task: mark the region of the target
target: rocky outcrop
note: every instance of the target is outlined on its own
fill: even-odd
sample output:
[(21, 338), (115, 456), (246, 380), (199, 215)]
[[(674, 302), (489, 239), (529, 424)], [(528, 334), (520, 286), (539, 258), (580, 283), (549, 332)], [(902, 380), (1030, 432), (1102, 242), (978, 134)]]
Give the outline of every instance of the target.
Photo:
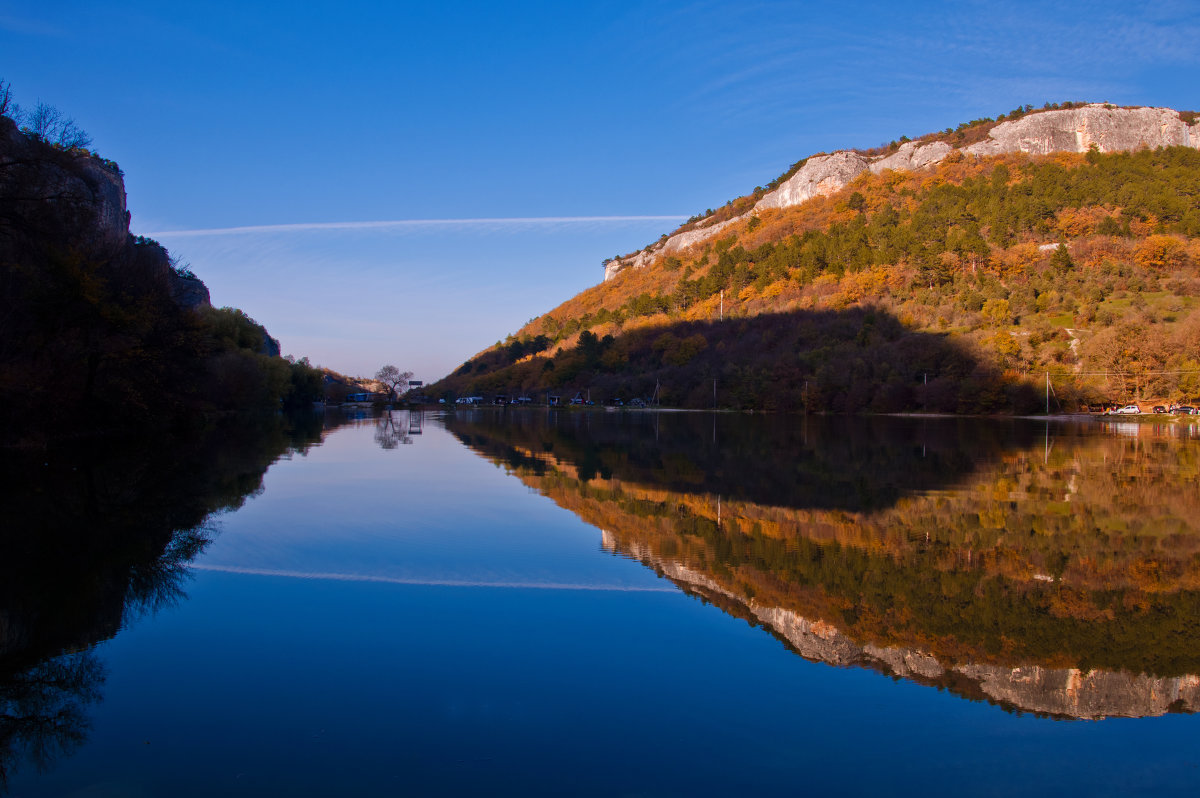
[[(736, 613), (760, 624), (805, 659), (841, 667), (861, 667), (943, 689), (973, 699), (984, 699), (1005, 707), (1061, 718), (1088, 719), (1157, 716), (1172, 712), (1200, 712), (1200, 676), (1159, 677), (1120, 671), (1084, 670), (1076, 668), (1049, 668), (1036, 665), (1009, 666), (990, 664), (944, 662), (932, 653), (920, 650), (858, 643), (827, 622), (810, 619), (786, 608), (760, 606), (753, 600), (732, 592), (703, 572), (652, 554), (649, 549), (635, 544), (621, 545), (622, 553), (642, 563), (686, 590), (736, 606)], [(605, 550), (618, 552), (617, 537), (603, 531), (601, 545)]]
[(763, 196), (754, 206), (754, 210), (789, 207), (800, 204), (818, 196), (827, 196), (839, 190), (869, 167), (870, 160), (854, 152), (844, 151), (809, 158), (797, 172), (776, 189)]
[(1200, 122), (1188, 125), (1175, 110), (1163, 108), (1117, 108), (1094, 104), (1079, 108), (1030, 114), (1019, 119), (1002, 123), (992, 129), (987, 140), (964, 148), (966, 154), (985, 156), (1013, 152), (1048, 154), (1055, 152), (1086, 152), (1093, 144), (1102, 152), (1124, 151), (1172, 146), (1200, 147)]
[(751, 215), (767, 209), (792, 207), (819, 196), (831, 196), (865, 172), (880, 173), (887, 170), (918, 170), (935, 165), (957, 150), (968, 156), (982, 157), (1018, 152), (1041, 155), (1057, 152), (1083, 153), (1095, 146), (1102, 152), (1124, 151), (1171, 146), (1185, 146), (1200, 149), (1200, 119), (1190, 125), (1175, 110), (1164, 108), (1117, 108), (1100, 103), (1077, 108), (1037, 112), (998, 124), (990, 130), (986, 140), (958, 149), (945, 142), (907, 142), (890, 154), (868, 157), (850, 150), (810, 157), (796, 173), (761, 198), (749, 212), (733, 219), (680, 233), (629, 257), (611, 261), (604, 266), (606, 280), (624, 269), (642, 267), (665, 255), (676, 253), (717, 236), (720, 232)]
[(170, 274), (170, 288), (172, 299), (181, 307), (192, 309), (211, 306), (210, 295), (206, 285), (198, 278), (192, 275), (182, 274), (172, 270)]
[(625, 268), (638, 268), (647, 265), (655, 259), (683, 251), (696, 244), (714, 237), (723, 230), (740, 221), (741, 217), (735, 218), (677, 234), (655, 246), (638, 252), (626, 258), (615, 259), (605, 264), (605, 280), (609, 279), (612, 275)]
[(948, 144), (939, 140), (926, 144), (915, 142), (908, 142), (900, 146), (895, 153), (871, 160), (868, 167), (872, 173), (879, 174), (886, 170), (913, 171), (933, 165), (941, 161), (955, 149)]
[(130, 215), (127, 209), (123, 177), (117, 165), (81, 150), (62, 150), (21, 132), (11, 119), (0, 117), (0, 259), (15, 262), (50, 247), (94, 263), (119, 264), (136, 258), (154, 263), (161, 280), (167, 281), (172, 298), (182, 307), (193, 308), (209, 305), (208, 289), (198, 278), (174, 272), (166, 250), (154, 242), (132, 237), (129, 231)]
[(279, 340), (272, 337), (264, 328), (262, 334), (262, 341), (259, 352), (270, 357), (277, 357), (281, 356), (281, 346)]
[(115, 166), (85, 153), (61, 151), (20, 132), (11, 120), (0, 116), (0, 196), (5, 199), (0, 226), (0, 236), (9, 241), (24, 236), (51, 234), (71, 249), (89, 257), (107, 260), (116, 256), (127, 243), (129, 219), (122, 175)]

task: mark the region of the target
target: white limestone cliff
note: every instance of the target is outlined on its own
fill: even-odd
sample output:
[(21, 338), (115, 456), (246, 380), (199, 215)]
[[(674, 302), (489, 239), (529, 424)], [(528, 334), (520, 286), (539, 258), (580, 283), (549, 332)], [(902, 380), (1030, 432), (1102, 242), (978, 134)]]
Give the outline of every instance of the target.
[[(1019, 152), (1042, 155), (1058, 152), (1086, 153), (1094, 144), (1101, 152), (1125, 151), (1170, 146), (1184, 146), (1200, 149), (1200, 120), (1188, 125), (1177, 111), (1166, 108), (1118, 108), (1103, 104), (1092, 104), (1076, 108), (1035, 112), (993, 126), (986, 140), (961, 148), (965, 155), (980, 157)], [(881, 173), (887, 170), (915, 171), (938, 164), (957, 149), (942, 141), (923, 143), (913, 141), (901, 145), (895, 152), (869, 158), (851, 150), (810, 157), (796, 173), (764, 196), (745, 215), (676, 234), (629, 257), (613, 260), (605, 265), (605, 281), (626, 268), (640, 268), (663, 256), (680, 252), (712, 238), (751, 215), (766, 209), (793, 207), (811, 199), (835, 194), (864, 172)]]

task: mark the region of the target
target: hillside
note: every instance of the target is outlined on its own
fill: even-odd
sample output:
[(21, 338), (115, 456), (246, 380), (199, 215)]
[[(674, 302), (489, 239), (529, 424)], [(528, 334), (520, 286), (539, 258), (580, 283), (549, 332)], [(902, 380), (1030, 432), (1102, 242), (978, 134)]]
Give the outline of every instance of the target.
[(1027, 411), (1044, 404), (1047, 378), (1059, 407), (1073, 410), (1079, 401), (1194, 400), (1200, 395), (1200, 205), (1200, 126), (1193, 113), (1088, 105), (1034, 112), (1026, 109), (869, 152), (847, 151), (807, 158), (771, 184), (690, 223), (638, 253), (606, 262), (606, 280), (534, 320), (499, 345), (472, 358), (431, 390), (453, 393), (571, 393), (590, 390), (599, 399), (657, 395), (668, 405), (775, 409), (986, 412)]
[(119, 167), (76, 142), (64, 144), (19, 124), (0, 107), (0, 445), (35, 445), (108, 433), (142, 432), (217, 414), (305, 405), (322, 395), (321, 373), (304, 363), (280, 358), (279, 345), (259, 324), (237, 308), (212, 308), (206, 286), (155, 241), (130, 235), (123, 175)]

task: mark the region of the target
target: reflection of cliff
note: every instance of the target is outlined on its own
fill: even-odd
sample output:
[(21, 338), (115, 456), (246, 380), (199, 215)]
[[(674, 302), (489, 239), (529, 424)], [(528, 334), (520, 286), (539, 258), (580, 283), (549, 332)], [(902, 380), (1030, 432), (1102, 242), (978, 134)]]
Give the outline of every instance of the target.
[[(522, 481), (607, 532), (606, 545), (690, 586), (732, 613), (765, 625), (803, 654), (824, 661), (862, 664), (1033, 711), (1082, 717), (1151, 713), (1196, 706), (1194, 679), (1183, 675), (1200, 671), (1200, 445), (1149, 434), (1135, 439), (1090, 434), (1085, 428), (1029, 426), (1006, 437), (999, 426), (953, 421), (928, 434), (937, 446), (919, 445), (919, 429), (907, 421), (888, 431), (889, 421), (808, 420), (807, 471), (792, 469), (798, 453), (767, 419), (750, 437), (784, 442), (778, 452), (727, 438), (719, 487), (702, 450), (693, 443), (678, 447), (648, 427), (634, 443), (614, 439), (606, 417), (574, 417), (565, 421), (511, 425), (451, 420), (447, 425), (477, 450), (508, 464)], [(781, 472), (798, 481), (825, 468), (838, 473), (813, 479), (823, 490), (843, 492), (807, 501), (813, 490), (755, 486), (759, 474)], [(903, 473), (876, 492), (870, 483), (884, 456)], [(648, 449), (671, 470), (659, 481), (654, 470), (625, 452)], [(962, 470), (917, 465), (932, 451), (940, 464), (967, 463)], [(848, 439), (858, 441), (864, 457), (846, 457)], [(868, 453), (873, 437), (891, 454)], [(972, 472), (972, 453), (982, 439), (983, 454)], [(691, 469), (692, 488), (680, 477)]]
[(314, 444), (321, 436), (320, 418), (297, 423), (269, 420), (254, 427), (228, 426), (164, 440), (113, 443), (91, 450), (41, 452), (23, 457), (9, 451), (0, 467), (0, 504), (6, 511), (4, 531), (0, 535), (0, 781), (23, 758), (42, 765), (82, 741), (87, 733), (86, 706), (99, 699), (105, 670), (88, 649), (113, 635), (139, 614), (155, 611), (182, 598), (188, 563), (208, 545), (207, 517), (215, 511), (236, 507), (261, 488), (262, 477), (270, 463), (287, 452)]
[(612, 536), (605, 532), (602, 545), (608, 550), (632, 556), (687, 591), (719, 605), (727, 612), (764, 627), (805, 659), (842, 667), (866, 667), (889, 675), (941, 688), (974, 700), (987, 700), (1007, 708), (1062, 718), (1095, 719), (1112, 716), (1133, 717), (1162, 715), (1168, 712), (1194, 712), (1200, 710), (1200, 676), (1155, 677), (1142, 674), (1073, 668), (1051, 668), (1034, 665), (1011, 667), (985, 663), (944, 663), (928, 651), (857, 643), (829, 623), (809, 619), (789, 609), (765, 606), (731, 592), (706, 575), (677, 562), (656, 559), (646, 551), (621, 552)]

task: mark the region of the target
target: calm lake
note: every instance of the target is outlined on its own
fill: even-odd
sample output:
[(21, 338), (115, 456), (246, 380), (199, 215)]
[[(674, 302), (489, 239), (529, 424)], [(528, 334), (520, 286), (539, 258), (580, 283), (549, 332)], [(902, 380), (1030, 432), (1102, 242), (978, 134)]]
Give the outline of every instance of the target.
[(490, 409), (453, 412), (318, 417), (6, 461), (0, 560), (0, 793), (18, 796), (409, 795), (1195, 795), (1200, 788), (1200, 645), (1200, 425), (582, 412)]

